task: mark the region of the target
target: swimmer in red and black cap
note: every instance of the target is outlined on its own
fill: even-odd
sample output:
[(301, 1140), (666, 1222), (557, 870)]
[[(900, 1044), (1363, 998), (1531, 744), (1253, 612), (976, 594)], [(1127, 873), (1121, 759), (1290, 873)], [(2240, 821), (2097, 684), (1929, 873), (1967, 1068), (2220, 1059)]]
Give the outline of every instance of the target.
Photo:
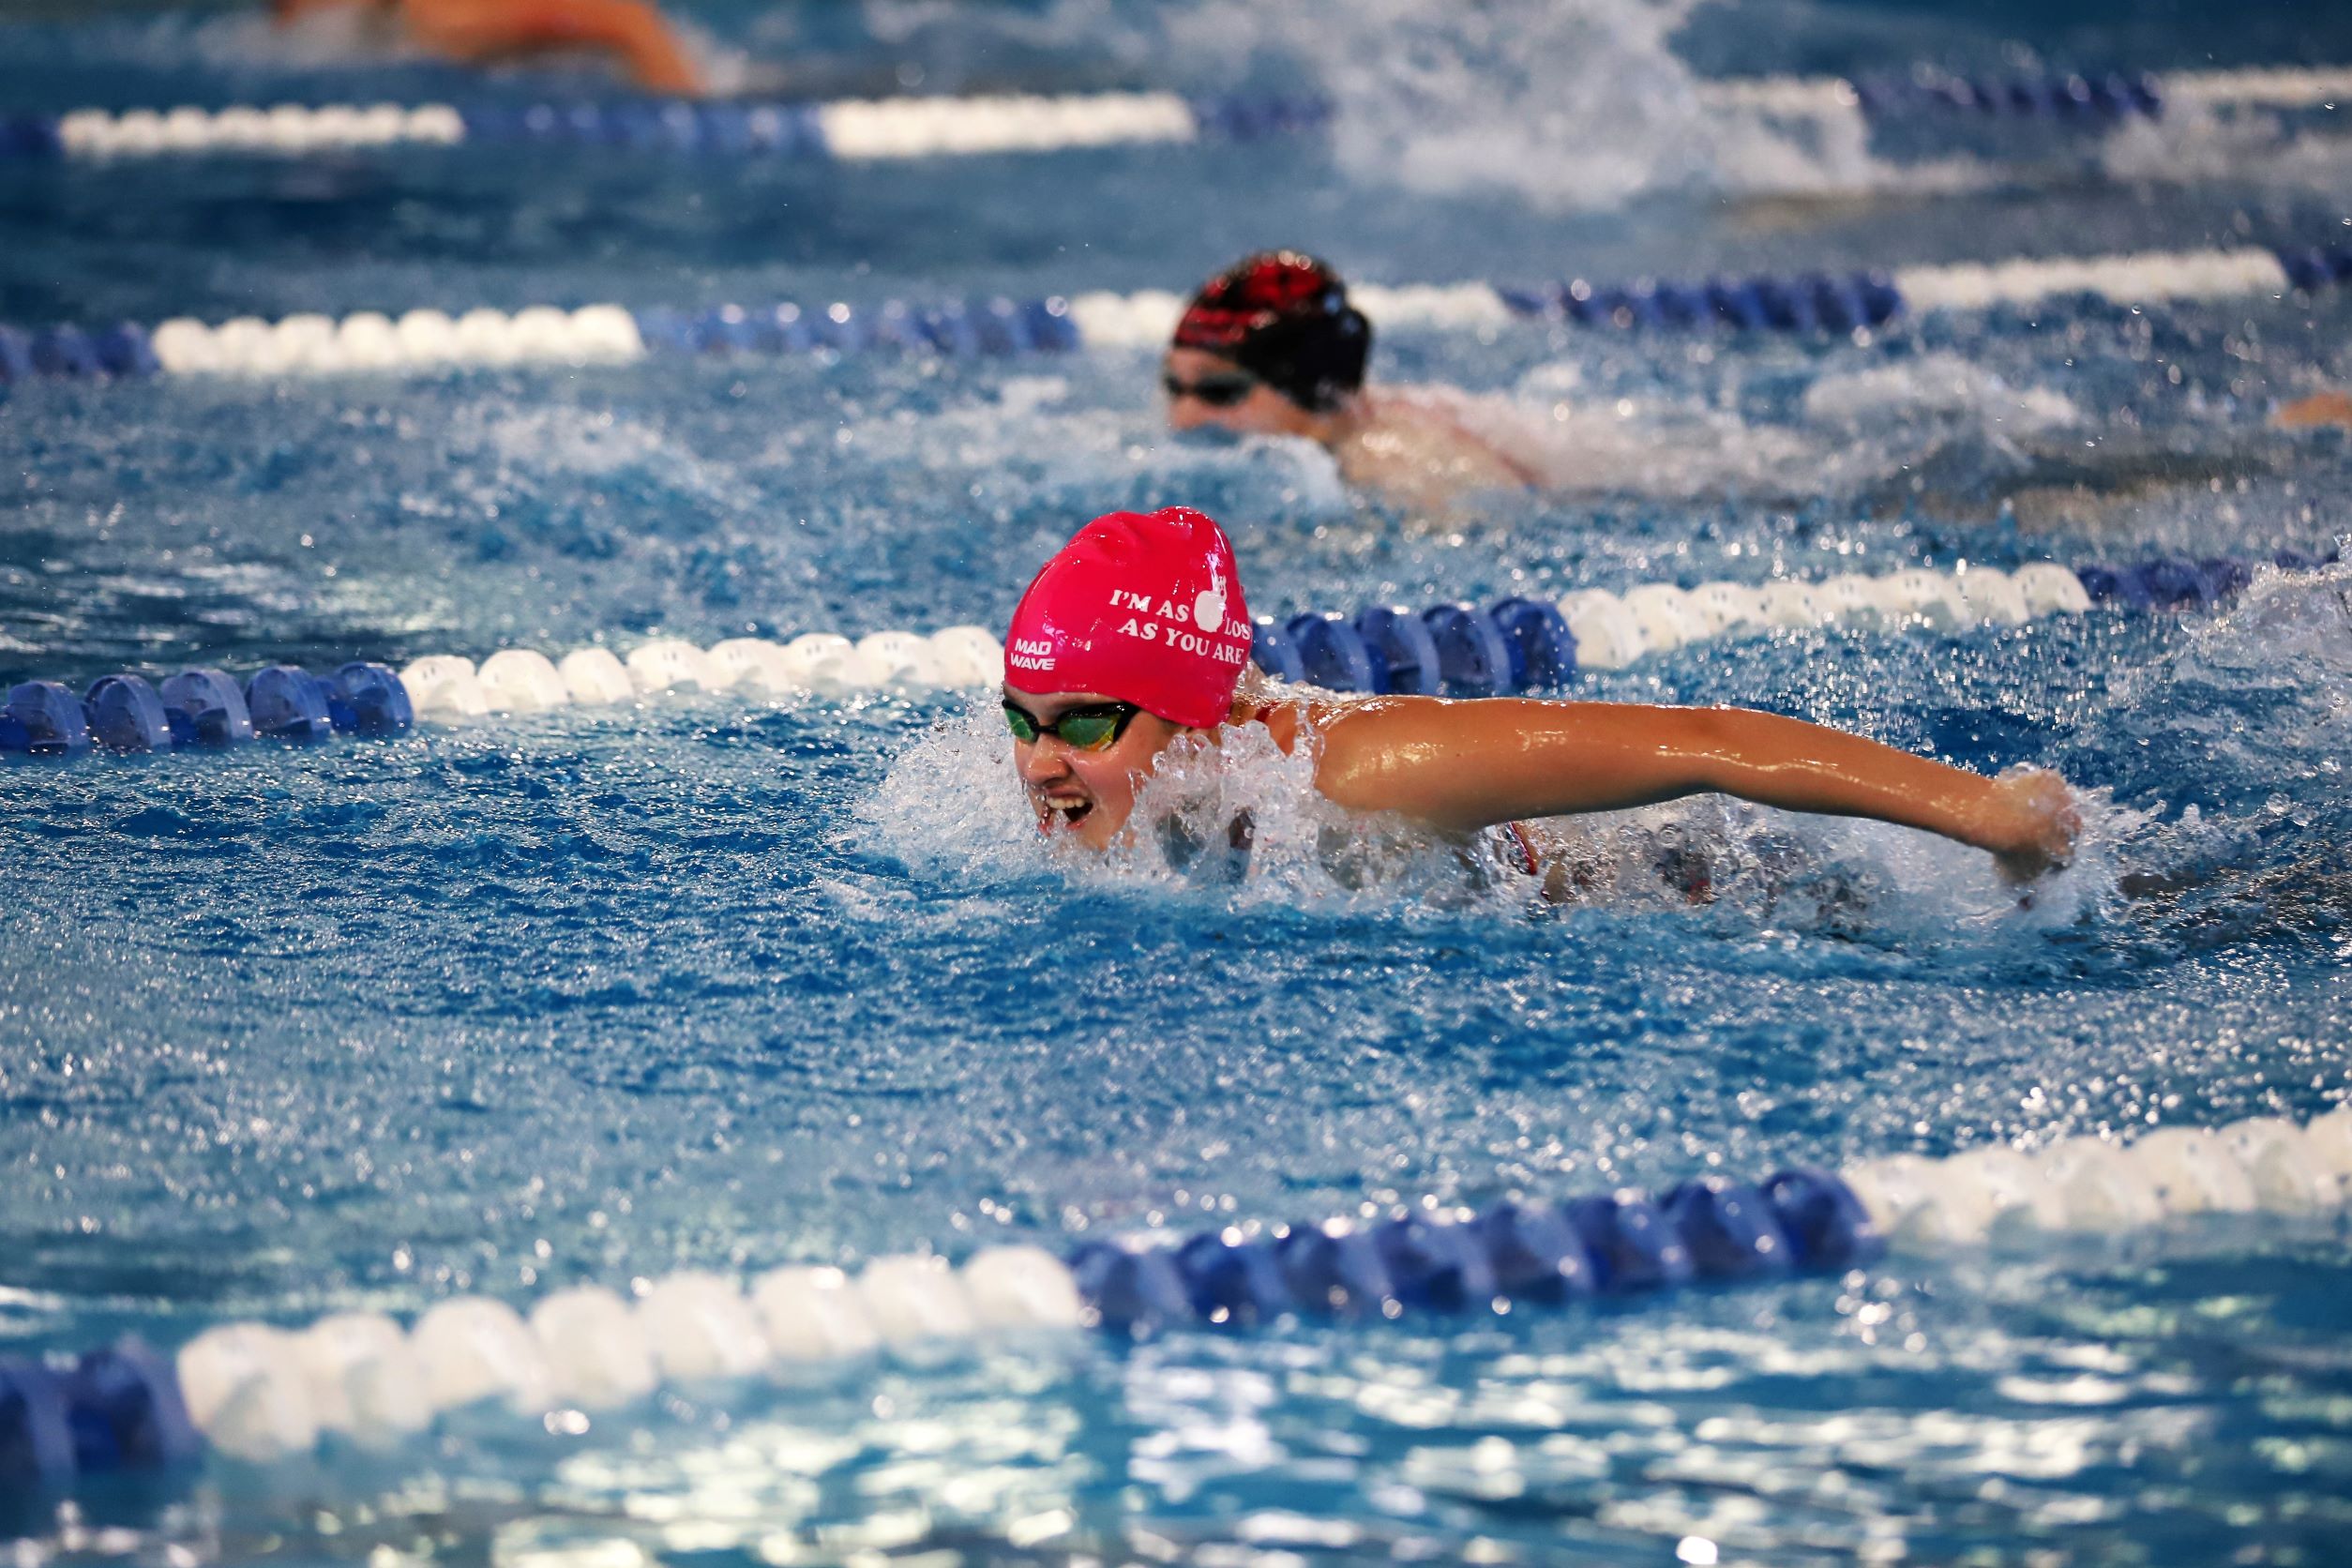
[(1760, 712), (1581, 701), (1389, 696), (1349, 701), (1269, 694), (1250, 671), (1251, 625), (1229, 541), (1213, 520), (1186, 507), (1109, 514), (1088, 524), (1037, 573), (1016, 610), (1005, 641), (1003, 702), (1017, 767), (1042, 831), (1107, 850), (1125, 833), (1138, 793), (1173, 741), (1261, 724), (1286, 754), (1306, 746), (1319, 792), (1354, 811), (1395, 814), (1462, 844), (1482, 840), (1494, 857), (1551, 882), (1530, 819), (1629, 808), (1713, 791), (1790, 810), (1879, 820), (1939, 834), (1991, 852), (2006, 874), (2021, 881), (2067, 863), (2081, 823), (2069, 788), (2055, 773), (2024, 770), (1993, 780), (1825, 727)]
[(1407, 505), (1439, 508), (1468, 491), (1525, 489), (1544, 484), (1539, 453), (1506, 450), (1507, 429), (1474, 430), (1473, 399), (1448, 387), (1366, 387), (1365, 368), (1373, 338), (1368, 321), (1349, 300), (1345, 283), (1324, 262), (1287, 249), (1250, 256), (1209, 280), (1193, 298), (1179, 323), (1162, 369), (1172, 430), (1216, 428), (1244, 434), (1304, 437), (1332, 452), (1346, 481)]

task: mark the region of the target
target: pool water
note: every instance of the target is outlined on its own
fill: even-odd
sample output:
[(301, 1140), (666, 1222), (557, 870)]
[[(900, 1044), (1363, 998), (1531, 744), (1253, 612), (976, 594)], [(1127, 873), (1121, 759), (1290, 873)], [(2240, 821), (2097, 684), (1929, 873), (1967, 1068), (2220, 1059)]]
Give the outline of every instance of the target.
[[(2266, 576), (2227, 610), (2064, 617), (1953, 636), (1831, 629), (1699, 645), (1578, 683), (1599, 698), (1758, 704), (1986, 770), (2040, 761), (2093, 792), (2082, 860), (2022, 907), (1981, 856), (1904, 833), (1697, 803), (1593, 828), (1614, 846), (1690, 845), (1723, 873), (1711, 905), (1648, 889), (1554, 911), (1401, 847), (1368, 882), (1277, 846), (1239, 882), (1061, 861), (1033, 841), (985, 699), (686, 700), (420, 728), (401, 739), (0, 768), (9, 884), (0, 953), (0, 1338), (29, 1351), (327, 1313), (799, 1262), (1483, 1200), (2267, 1113), (2308, 1117), (2347, 1097), (2352, 571)], [(0, 406), (0, 679), (372, 657), (1002, 621), (1035, 563), (1097, 510), (1188, 502), (1229, 522), (1256, 612), (1983, 562), (2327, 551), (2346, 528), (2344, 439), (2269, 430), (2270, 405), (2352, 373), (2352, 303), (2291, 297), (2141, 311), (2079, 302), (1813, 341), (1511, 330), (1383, 339), (1378, 371), (1509, 395), (1595, 460), (1586, 490), (1412, 519), (1350, 498), (1314, 453), (1168, 438), (1144, 354), (997, 362), (714, 360), (390, 379), (33, 385)], [(2238, 1222), (1566, 1312), (1012, 1345), (775, 1387), (728, 1387), (546, 1429), (483, 1413), (388, 1456), (340, 1453), (5, 1518), (21, 1560), (972, 1561), (2329, 1561), (2352, 1510), (2352, 1268), (2335, 1229)], [(2333, 240), (2351, 219), (2323, 137), (2177, 179), (2006, 177), (1935, 197), (1862, 165), (1810, 190), (1743, 188), (1660, 113), (1648, 151), (1580, 187), (1551, 171), (1448, 193), (1363, 162), (1395, 125), (1295, 142), (868, 169), (419, 153), (294, 164), (0, 167), (0, 318), (22, 322), (616, 300), (631, 305), (1184, 286), (1246, 248), (1301, 243), (1368, 280), (1627, 277)], [(1522, 104), (1611, 63), (1671, 98), (1677, 71), (1998, 63), (2007, 38), (2065, 63), (2201, 68), (2234, 15), (1723, 6), (1676, 34), (1638, 7), (1521, 17), (1602, 53), (1508, 87)], [(0, 31), (0, 104), (370, 98), (458, 90), (437, 67), (243, 53), (243, 23), (221, 16), (12, 24)], [(1128, 57), (1152, 16), (1040, 6), (957, 18), (886, 6), (699, 12), (707, 48), (758, 60), (804, 42), (834, 80), (1156, 81)], [(2352, 58), (2320, 17), (2250, 62)], [(1232, 783), (1262, 811), (1309, 810), (1272, 764)], [(1281, 23), (1216, 68), (1261, 71), (1296, 39)], [(1438, 12), (1382, 6), (1383, 23), (1442, 35)]]

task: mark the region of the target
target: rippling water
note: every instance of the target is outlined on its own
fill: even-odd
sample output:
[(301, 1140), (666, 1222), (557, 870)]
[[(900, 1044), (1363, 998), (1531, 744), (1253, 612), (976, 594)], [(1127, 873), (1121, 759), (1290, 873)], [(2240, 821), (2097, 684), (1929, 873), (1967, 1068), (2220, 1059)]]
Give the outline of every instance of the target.
[[(2322, 1108), (2345, 1096), (2350, 577), (2269, 578), (2228, 612), (2062, 619), (1949, 638), (1844, 631), (1696, 647), (1585, 684), (1597, 696), (1762, 704), (1988, 769), (2040, 760), (2100, 794), (2083, 863), (2020, 910), (1978, 856), (1901, 833), (1699, 804), (1601, 828), (1632, 847), (1670, 833), (1731, 874), (1709, 908), (1657, 894), (1559, 912), (1466, 888), (1405, 852), (1368, 888), (1271, 854), (1238, 886), (1058, 864), (1027, 837), (985, 704), (685, 701), (423, 730), (398, 741), (1, 768), (0, 1336), (35, 1350), (364, 1305), (406, 1313), (463, 1290), (524, 1302), (557, 1285), (1149, 1229), (1256, 1223), (2014, 1139)], [(1258, 611), (1938, 564), (2326, 549), (2344, 526), (2345, 443), (2268, 430), (2267, 407), (2352, 369), (2343, 304), (2257, 301), (2148, 314), (2078, 305), (1826, 344), (1546, 335), (1384, 342), (1387, 371), (1509, 396), (1592, 465), (1588, 491), (1429, 521), (1356, 504), (1315, 454), (1167, 439), (1140, 355), (996, 365), (721, 363), (385, 382), (20, 388), (0, 414), (0, 677), (350, 657), (998, 621), (1040, 557), (1095, 510), (1184, 500), (1229, 521)], [(396, 1456), (341, 1455), (6, 1520), (35, 1560), (946, 1561), (1752, 1560), (2327, 1561), (2352, 1495), (2352, 1380), (2340, 1233), (2237, 1225), (1564, 1313), (1012, 1347), (786, 1388), (705, 1390), (567, 1431), (474, 1417)], [(2342, 197), (2250, 170), (2180, 188), (2095, 186), (1726, 206), (1664, 188), (1560, 217), (1505, 195), (1414, 192), (1306, 146), (1216, 151), (846, 173), (412, 160), (78, 175), (0, 169), (0, 304), (18, 320), (565, 300), (877, 296), (899, 288), (1177, 287), (1247, 244), (1300, 239), (1366, 277), (1625, 275), (2328, 238)], [(160, 62), (182, 23), (30, 32), (61, 80), (128, 53), (193, 98), (246, 89), (218, 63)], [(1064, 11), (1023, 12), (1033, 53), (1084, 55)], [(1943, 46), (1914, 18), (1886, 56)], [(338, 66), (378, 93), (411, 79)]]

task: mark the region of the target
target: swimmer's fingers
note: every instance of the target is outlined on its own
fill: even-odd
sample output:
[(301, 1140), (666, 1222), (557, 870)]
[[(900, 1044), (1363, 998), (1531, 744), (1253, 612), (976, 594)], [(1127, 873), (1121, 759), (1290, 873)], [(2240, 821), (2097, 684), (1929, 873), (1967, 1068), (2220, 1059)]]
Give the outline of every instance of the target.
[(1992, 792), (1998, 827), (1989, 846), (2003, 875), (2014, 882), (2026, 882), (2070, 865), (2083, 827), (2081, 812), (2073, 791), (2059, 775), (2043, 770), (2020, 771), (1996, 781)]

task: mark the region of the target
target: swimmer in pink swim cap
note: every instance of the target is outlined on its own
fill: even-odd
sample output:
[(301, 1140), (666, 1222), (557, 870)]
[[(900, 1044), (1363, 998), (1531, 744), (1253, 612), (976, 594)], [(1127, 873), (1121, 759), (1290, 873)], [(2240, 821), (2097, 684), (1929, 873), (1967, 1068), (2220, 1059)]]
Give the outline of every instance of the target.
[(1307, 748), (1320, 793), (1354, 811), (1393, 813), (1463, 841), (1500, 829), (1530, 875), (1543, 872), (1528, 820), (1639, 807), (1713, 791), (1788, 810), (1873, 819), (1933, 832), (1991, 852), (2007, 876), (2023, 881), (2067, 863), (2081, 823), (2069, 789), (2056, 774), (2035, 770), (1990, 779), (1840, 731), (1759, 711), (1560, 701), (1384, 696), (1346, 701), (1267, 695), (1250, 672), (1251, 625), (1229, 543), (1214, 520), (1190, 508), (1108, 514), (1088, 524), (1039, 571), (1016, 609), (1006, 640), (1003, 701), (1017, 768), (1042, 831), (1103, 850), (1118, 841), (1160, 756), (1179, 736), (1261, 724), (1286, 754)]

